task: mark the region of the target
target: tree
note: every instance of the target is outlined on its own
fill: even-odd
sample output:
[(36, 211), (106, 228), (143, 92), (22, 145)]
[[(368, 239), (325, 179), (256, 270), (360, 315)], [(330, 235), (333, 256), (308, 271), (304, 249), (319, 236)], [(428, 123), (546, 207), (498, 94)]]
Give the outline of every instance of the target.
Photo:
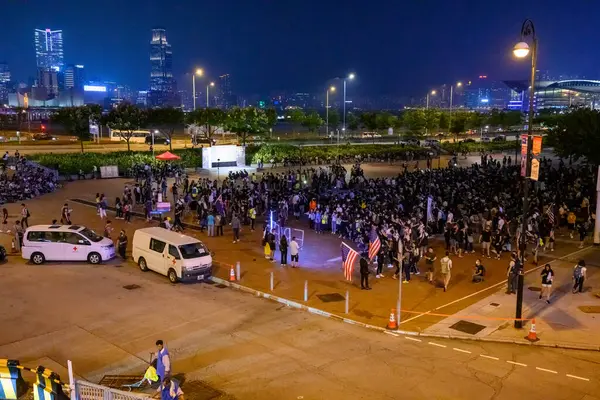
[[(224, 127), (227, 119), (227, 114), (223, 110), (216, 108), (201, 108), (190, 112), (187, 116), (187, 123), (191, 125), (203, 126), (207, 135), (207, 139), (211, 139), (219, 127)], [(195, 144), (196, 141), (196, 130), (193, 130), (194, 134), (192, 139)]]
[(291, 108), (293, 109), (286, 110), (286, 119), (288, 119), (292, 122), (297, 123), (295, 124), (300, 124), (304, 121), (305, 115), (304, 111), (302, 109), (296, 108)]
[(424, 109), (425, 119), (425, 127), (430, 131), (437, 129), (439, 125), (440, 113), (438, 110), (434, 109), (426, 109), (425, 111)]
[(452, 116), (450, 129), (450, 133), (456, 136), (461, 133), (465, 131), (469, 115), (468, 113), (461, 111), (453, 112)]
[(501, 123), (502, 129), (506, 130), (514, 126), (522, 126), (523, 122), (523, 114), (519, 111), (507, 111), (503, 113)]
[(151, 129), (155, 129), (159, 131), (159, 133), (169, 140), (169, 149), (172, 150), (172, 142), (175, 129), (182, 126), (184, 121), (184, 115), (183, 110), (171, 107), (166, 108), (161, 108), (149, 109), (146, 116), (147, 120), (147, 124)]
[(556, 126), (550, 129), (547, 138), (548, 145), (553, 147), (556, 154), (562, 157), (584, 158), (590, 163), (594, 165), (600, 165), (600, 112), (596, 110), (592, 110), (588, 108), (578, 108), (565, 114), (557, 120)]
[(234, 133), (242, 139), (243, 146), (247, 145), (246, 144), (247, 135), (264, 133), (268, 128), (268, 119), (264, 110), (253, 107), (242, 108), (238, 107), (234, 107), (228, 111), (225, 126), (229, 131)]
[(425, 113), (423, 109), (413, 109), (407, 110), (402, 114), (403, 125), (410, 131), (411, 135), (421, 135), (424, 128), (426, 124), (426, 120)]
[(363, 112), (359, 117), (361, 125), (365, 127), (367, 130), (373, 132), (377, 130), (377, 113), (373, 112)]
[(278, 121), (278, 115), (276, 109), (272, 108), (270, 108), (265, 111), (267, 120), (267, 124), (271, 132)]
[(122, 103), (112, 109), (104, 119), (107, 126), (112, 129), (117, 131), (120, 137), (126, 141), (128, 152), (130, 152), (130, 140), (134, 135), (135, 131), (145, 126), (146, 120), (146, 114), (136, 106), (128, 103)]
[(94, 105), (87, 106), (60, 108), (57, 112), (52, 115), (52, 120), (60, 124), (72, 135), (77, 137), (81, 147), (81, 152), (84, 152), (83, 142), (89, 139), (90, 134), (89, 127), (91, 122), (96, 123), (99, 119), (101, 114), (101, 110), (100, 106)]
[[(439, 122), (439, 128), (443, 130), (448, 130), (450, 126), (450, 118), (451, 118), (448, 112), (442, 111), (441, 113), (440, 111)], [(454, 114), (451, 119), (454, 120)]]
[(313, 111), (307, 114), (306, 114), (302, 122), (303, 126), (307, 127), (310, 132), (313, 132), (323, 125), (324, 121), (316, 111)]
[(387, 131), (388, 128), (393, 127), (393, 126), (395, 122), (395, 116), (394, 116), (388, 112), (381, 112), (376, 114), (376, 128), (379, 130), (383, 130)]
[(481, 129), (485, 123), (486, 121), (486, 116), (479, 112), (470, 112), (466, 122), (467, 127), (474, 130), (481, 131)]
[[(336, 130), (339, 125), (341, 120), (340, 115), (337, 109), (330, 108), (328, 114), (328, 129), (331, 129)], [(327, 115), (323, 115), (324, 118), (327, 118)], [(329, 132), (326, 133), (329, 134)]]
[(347, 130), (356, 131), (359, 127), (360, 119), (353, 113), (347, 113), (346, 116), (346, 126)]

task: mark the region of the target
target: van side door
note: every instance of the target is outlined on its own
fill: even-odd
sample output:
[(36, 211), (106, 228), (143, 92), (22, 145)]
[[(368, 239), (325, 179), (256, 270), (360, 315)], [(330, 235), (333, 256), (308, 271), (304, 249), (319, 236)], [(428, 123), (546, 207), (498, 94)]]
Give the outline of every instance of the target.
[(181, 279), (183, 274), (182, 267), (182, 263), (181, 256), (179, 250), (176, 246), (169, 244), (168, 249), (167, 264), (167, 270), (173, 268), (176, 272), (177, 276)]
[(147, 263), (149, 269), (153, 270), (162, 274), (166, 276), (168, 271), (167, 262), (167, 258), (165, 257), (165, 253), (166, 243), (154, 238), (150, 238), (149, 249)]

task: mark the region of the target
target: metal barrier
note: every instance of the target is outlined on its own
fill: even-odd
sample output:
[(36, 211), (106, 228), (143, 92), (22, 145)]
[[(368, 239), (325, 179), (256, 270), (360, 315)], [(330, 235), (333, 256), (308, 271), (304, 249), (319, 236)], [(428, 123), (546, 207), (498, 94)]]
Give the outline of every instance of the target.
[(132, 400), (151, 399), (149, 395), (133, 393), (110, 388), (81, 380), (75, 380), (75, 388), (74, 395), (71, 396), (71, 400)]

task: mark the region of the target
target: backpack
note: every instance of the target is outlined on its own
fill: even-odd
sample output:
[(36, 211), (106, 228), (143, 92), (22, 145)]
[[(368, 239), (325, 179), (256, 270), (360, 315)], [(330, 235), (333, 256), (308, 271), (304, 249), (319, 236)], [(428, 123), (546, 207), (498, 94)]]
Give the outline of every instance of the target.
[(582, 277), (582, 266), (580, 265), (576, 265), (574, 269), (574, 271), (573, 275), (575, 279), (578, 279)]

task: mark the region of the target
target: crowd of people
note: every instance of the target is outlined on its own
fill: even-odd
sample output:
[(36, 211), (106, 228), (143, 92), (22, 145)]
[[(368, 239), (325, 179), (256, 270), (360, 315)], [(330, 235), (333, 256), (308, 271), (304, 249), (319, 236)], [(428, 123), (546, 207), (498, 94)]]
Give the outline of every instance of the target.
[(16, 151), (14, 157), (10, 157), (7, 151), (2, 158), (0, 177), (0, 204), (7, 203), (13, 203), (30, 199), (48, 193), (53, 192), (58, 186), (57, 175), (53, 172), (30, 162)]

